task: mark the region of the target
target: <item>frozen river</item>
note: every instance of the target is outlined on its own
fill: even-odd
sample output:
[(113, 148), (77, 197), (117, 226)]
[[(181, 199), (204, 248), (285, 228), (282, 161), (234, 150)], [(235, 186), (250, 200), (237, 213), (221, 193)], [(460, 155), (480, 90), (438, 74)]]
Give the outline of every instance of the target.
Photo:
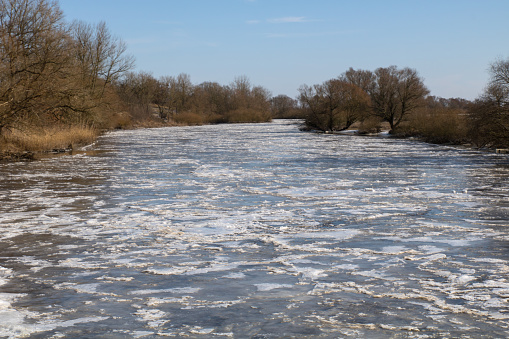
[(85, 338), (180, 337), (203, 338), (443, 338), (496, 338), (509, 337), (509, 157), (502, 155), (389, 138), (301, 133), (294, 122), (282, 120), (271, 123), (147, 129), (110, 132), (86, 152), (32, 162), (0, 163), (0, 338)]

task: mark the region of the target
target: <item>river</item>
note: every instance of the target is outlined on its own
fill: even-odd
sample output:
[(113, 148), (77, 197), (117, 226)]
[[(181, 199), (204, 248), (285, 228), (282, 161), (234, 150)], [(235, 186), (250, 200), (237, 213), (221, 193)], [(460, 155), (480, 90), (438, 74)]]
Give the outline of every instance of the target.
[(496, 338), (509, 337), (509, 158), (505, 155), (384, 137), (329, 135), (300, 132), (295, 121), (277, 120), (271, 123), (162, 128), (110, 132), (80, 153), (26, 162), (0, 163), (0, 338), (125, 338), (180, 337), (203, 338)]

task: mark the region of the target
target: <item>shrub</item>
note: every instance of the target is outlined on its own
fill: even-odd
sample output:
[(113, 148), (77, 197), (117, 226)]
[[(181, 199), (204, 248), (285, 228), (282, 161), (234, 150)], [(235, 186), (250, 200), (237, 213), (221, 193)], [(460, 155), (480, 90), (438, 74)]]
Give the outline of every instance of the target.
[(467, 135), (466, 116), (464, 110), (460, 109), (439, 107), (441, 108), (425, 108), (416, 113), (408, 122), (403, 125), (396, 131), (396, 135), (401, 136), (417, 136), (428, 142), (437, 143), (450, 143), (459, 144), (467, 141)]
[(266, 122), (271, 120), (270, 113), (248, 108), (244, 108), (242, 109), (238, 109), (227, 113), (227, 122), (234, 123), (249, 123), (262, 122)]
[(205, 118), (203, 115), (191, 112), (181, 112), (183, 113), (179, 113), (174, 116), (174, 120), (177, 124), (188, 125), (201, 125), (205, 123)]
[(370, 134), (379, 133), (381, 130), (381, 119), (377, 117), (373, 116), (370, 116), (362, 121), (359, 126), (358, 133), (361, 134)]

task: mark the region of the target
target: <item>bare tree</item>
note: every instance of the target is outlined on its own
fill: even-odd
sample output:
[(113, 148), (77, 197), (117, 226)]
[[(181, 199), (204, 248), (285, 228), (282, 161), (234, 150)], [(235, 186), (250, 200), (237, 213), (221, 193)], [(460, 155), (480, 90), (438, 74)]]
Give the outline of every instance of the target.
[(251, 91), (251, 100), (250, 106), (264, 115), (270, 115), (270, 103), (271, 95), (270, 91), (265, 88), (261, 86), (254, 86)]
[(509, 59), (505, 60), (499, 59), (491, 64), (490, 67), (491, 83), (495, 83), (503, 87), (509, 88)]
[(205, 82), (195, 87), (192, 100), (193, 111), (205, 115), (209, 121), (220, 122), (224, 122), (226, 118), (225, 116), (230, 109), (231, 101), (231, 94), (229, 89), (227, 86), (223, 86), (216, 82)]
[(128, 72), (121, 80), (117, 82), (117, 89), (121, 98), (128, 106), (131, 116), (135, 120), (152, 120), (154, 112), (152, 106), (157, 100), (157, 97), (156, 97), (160, 83), (150, 73), (144, 72)]
[(249, 108), (249, 98), (252, 86), (247, 76), (238, 76), (233, 81), (230, 86), (232, 94), (231, 99), (232, 97), (232, 104), (234, 109), (238, 109)]
[(65, 78), (69, 57), (68, 49), (69, 41), (62, 13), (56, 3), (43, 0), (0, 0), (0, 133), (3, 128), (8, 128), (25, 121), (36, 119), (47, 114), (58, 114), (58, 110), (62, 109), (60, 103), (56, 102), (63, 94), (61, 83)]
[(429, 92), (416, 70), (408, 68), (398, 70), (396, 66), (392, 66), (385, 68), (379, 68), (374, 71), (374, 84), (369, 91), (372, 103), (373, 114), (379, 117), (390, 124), (391, 131), (394, 131), (406, 117), (408, 115), (415, 111), (415, 109), (424, 105), (423, 99)]
[(375, 77), (374, 73), (368, 70), (355, 70), (352, 68), (350, 68), (340, 76), (339, 79), (357, 86), (363, 90), (368, 93), (372, 92), (375, 85)]
[(498, 60), (490, 65), (490, 82), (486, 88), (482, 96), (476, 100), (469, 110), (469, 116), (472, 123), (471, 134), (475, 143), (479, 146), (504, 147), (509, 147), (509, 60)]
[(72, 34), (75, 44), (74, 51), (76, 60), (84, 83), (91, 91), (96, 98), (101, 98), (104, 94), (105, 88), (114, 81), (134, 67), (134, 58), (127, 54), (127, 45), (119, 38), (113, 37), (109, 31), (105, 23), (101, 22), (95, 26), (79, 21), (75, 21), (72, 25)]
[(253, 86), (247, 76), (239, 76), (234, 79), (230, 86), (228, 86), (229, 98), (229, 108), (226, 120), (230, 122), (247, 122), (268, 121), (271, 119), (270, 112), (270, 105), (269, 101), (271, 96), (270, 92), (266, 89), (260, 86)]
[(270, 100), (271, 108), (271, 113), (274, 118), (293, 118), (299, 116), (299, 109), (297, 100), (293, 99), (286, 95), (279, 95), (274, 97)]
[(170, 77), (164, 76), (155, 82), (153, 98), (153, 103), (158, 107), (159, 117), (163, 120), (168, 120), (170, 113), (169, 104), (170, 106)]
[(167, 78), (169, 85), (170, 97), (170, 101), (171, 109), (177, 114), (184, 111), (188, 108), (189, 101), (193, 93), (193, 85), (189, 75), (184, 73), (180, 73), (177, 77), (169, 77)]
[(331, 79), (321, 84), (315, 85), (312, 87), (304, 85), (299, 89), (301, 103), (308, 112), (306, 120), (307, 127), (317, 128), (323, 131), (332, 131), (343, 130), (348, 128), (366, 114), (369, 106), (369, 97), (362, 89), (355, 85), (340, 79)]

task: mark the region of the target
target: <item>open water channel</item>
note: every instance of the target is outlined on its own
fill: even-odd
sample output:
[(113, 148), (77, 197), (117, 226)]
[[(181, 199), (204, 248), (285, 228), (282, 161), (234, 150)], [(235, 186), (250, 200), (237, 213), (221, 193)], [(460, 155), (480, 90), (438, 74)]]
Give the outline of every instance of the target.
[(110, 132), (85, 152), (35, 161), (0, 164), (0, 338), (121, 338), (146, 337), (237, 338), (508, 338), (509, 334), (509, 158), (505, 155), (390, 138), (302, 133), (294, 121), (281, 120), (270, 123), (148, 129)]

